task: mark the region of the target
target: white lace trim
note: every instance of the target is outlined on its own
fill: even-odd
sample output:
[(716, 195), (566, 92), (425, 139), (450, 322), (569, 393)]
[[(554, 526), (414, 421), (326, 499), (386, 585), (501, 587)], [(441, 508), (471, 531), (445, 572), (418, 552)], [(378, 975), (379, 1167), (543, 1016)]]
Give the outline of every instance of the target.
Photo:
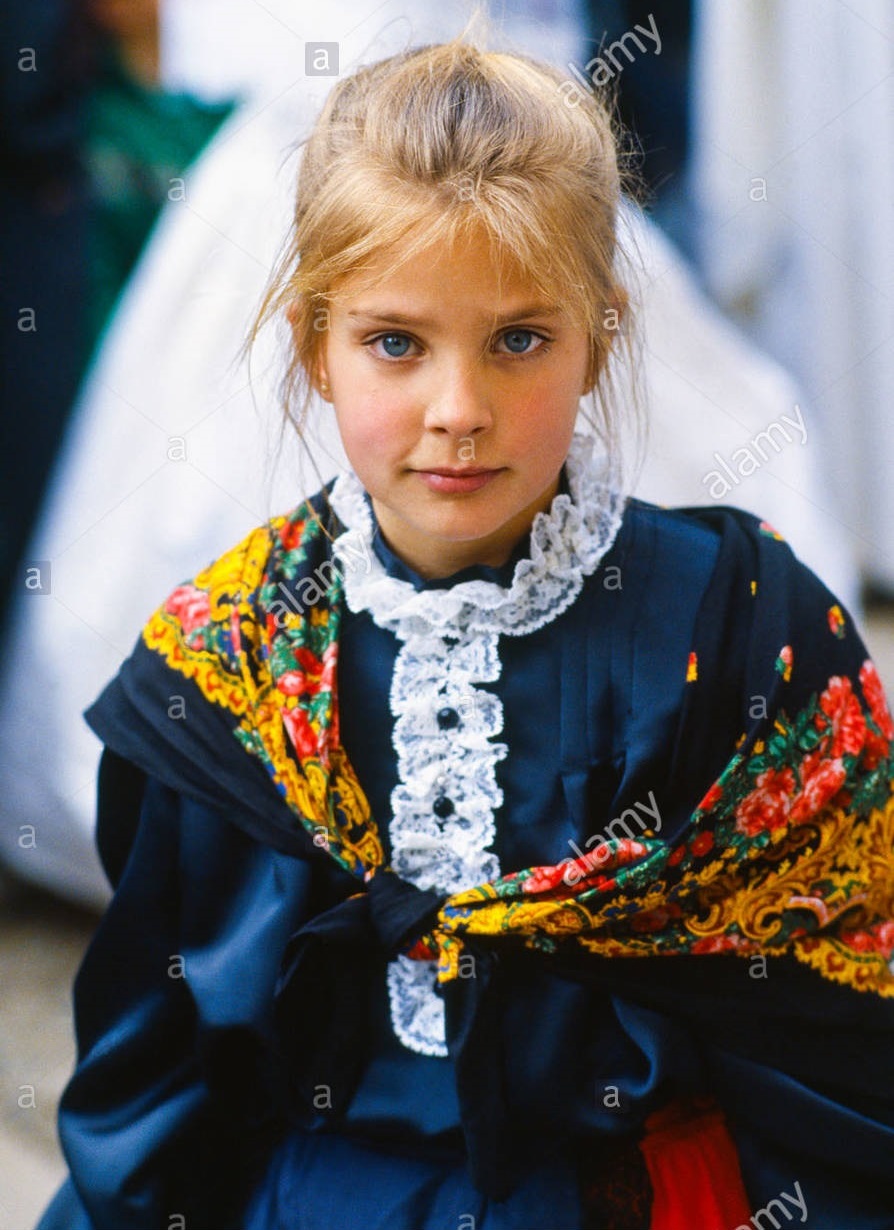
[[(504, 800), (496, 779), (495, 764), (507, 755), (507, 744), (491, 740), (503, 731), (503, 708), (498, 696), (476, 685), (497, 681), (501, 672), (499, 635), (524, 635), (546, 625), (569, 607), (614, 541), (623, 519), (625, 500), (604, 457), (594, 457), (595, 438), (575, 432), (566, 464), (570, 493), (557, 493), (548, 511), (535, 514), (531, 528), (529, 556), (517, 561), (509, 588), (490, 581), (470, 580), (448, 588), (418, 591), (410, 582), (389, 575), (371, 545), (375, 526), (360, 480), (351, 470), (340, 473), (330, 494), (330, 503), (347, 530), (336, 538), (332, 552), (342, 566), (346, 602), (352, 611), (368, 610), (377, 625), (394, 633), (402, 643), (396, 660), (390, 695), (399, 781), (392, 793), (391, 846), (394, 872), (421, 888), (452, 894), (501, 875), (499, 861), (490, 848), (496, 835), (494, 813)], [(393, 1029), (403, 1045), (423, 1055), (447, 1055), (443, 999), (436, 992), (434, 963), (399, 957), (389, 964), (388, 983)], [(369, 563), (367, 572), (355, 567), (358, 557)]]

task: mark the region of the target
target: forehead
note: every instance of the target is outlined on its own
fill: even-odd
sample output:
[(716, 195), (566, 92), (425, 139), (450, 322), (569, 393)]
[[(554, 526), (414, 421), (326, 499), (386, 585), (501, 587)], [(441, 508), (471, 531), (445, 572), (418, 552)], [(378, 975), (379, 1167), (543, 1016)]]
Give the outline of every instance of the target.
[(493, 241), (482, 227), (451, 241), (435, 241), (408, 255), (399, 244), (377, 254), (365, 263), (362, 270), (344, 275), (332, 289), (332, 299), (341, 303), (350, 315), (371, 311), (386, 298), (393, 304), (397, 300), (408, 305), (467, 306), (491, 317), (504, 305), (517, 310), (522, 305), (558, 312), (557, 296), (522, 266), (514, 254)]

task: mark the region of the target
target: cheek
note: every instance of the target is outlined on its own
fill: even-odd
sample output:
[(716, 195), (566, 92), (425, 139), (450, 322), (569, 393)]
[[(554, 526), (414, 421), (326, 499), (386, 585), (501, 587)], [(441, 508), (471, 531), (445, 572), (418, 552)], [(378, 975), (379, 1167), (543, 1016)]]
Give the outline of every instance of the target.
[(517, 413), (511, 415), (513, 447), (522, 456), (536, 458), (535, 467), (546, 472), (558, 465), (564, 460), (578, 414), (584, 373), (578, 371), (578, 365), (572, 360), (532, 379), (525, 392), (524, 407), (516, 406)]
[(411, 414), (394, 393), (371, 387), (368, 381), (354, 381), (353, 386), (341, 389), (336, 411), (339, 428), (346, 450), (356, 454), (358, 462), (367, 466), (377, 458), (387, 454), (396, 446), (400, 448), (403, 437), (410, 434)]
[(561, 432), (563, 423), (569, 416), (576, 417), (578, 405), (581, 398), (585, 366), (570, 361), (554, 365), (547, 371), (535, 373), (524, 382), (523, 391), (513, 393), (514, 409), (513, 419), (522, 432), (543, 433), (549, 423)]

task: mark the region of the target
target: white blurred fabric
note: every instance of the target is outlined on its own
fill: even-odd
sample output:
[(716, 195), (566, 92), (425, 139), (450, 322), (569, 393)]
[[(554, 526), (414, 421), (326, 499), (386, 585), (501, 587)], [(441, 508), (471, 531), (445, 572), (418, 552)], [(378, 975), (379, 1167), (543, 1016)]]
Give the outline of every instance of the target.
[(894, 111), (894, 8), (889, 0), (861, 0), (858, 5), (832, 0), (769, 0), (744, 4), (701, 0), (696, 6), (692, 91), (693, 115), (690, 189), (697, 209), (699, 262), (710, 294), (742, 323), (756, 342), (794, 373), (822, 433), (823, 445), (815, 464), (824, 471), (823, 507), (845, 528), (849, 547), (868, 576), (894, 592), (894, 492), (888, 461), (894, 451)]
[[(314, 470), (289, 436), (280, 450), (275, 399), (276, 341), (269, 330), (253, 358), (251, 386), (244, 365), (234, 362), (288, 222), (297, 154), (288, 152), (307, 129), (319, 104), (301, 77), (290, 88), (247, 102), (230, 118), (187, 179), (185, 200), (170, 201), (130, 284), (80, 400), (28, 558), (52, 561), (52, 593), (19, 599), (0, 697), (0, 857), (20, 874), (72, 899), (101, 909), (110, 896), (94, 847), (95, 784), (100, 745), (80, 715), (131, 650), (144, 621), (166, 594), (274, 512), (285, 512), (346, 464), (329, 407), (319, 402), (312, 411)], [(715, 449), (725, 457), (800, 401), (798, 390), (780, 367), (758, 351), (699, 294), (682, 260), (656, 228), (631, 214), (641, 254), (646, 377), (652, 410), (652, 451), (636, 493), (667, 504), (711, 504), (705, 483)], [(856, 578), (838, 525), (823, 512), (812, 448), (788, 445), (738, 487), (731, 501), (768, 517), (852, 609), (856, 606)]]
[[(304, 74), (305, 42), (336, 42), (339, 46), (339, 71), (343, 77), (355, 64), (373, 61), (407, 46), (450, 39), (462, 29), (472, 12), (473, 0), (438, 0), (438, 4), (425, 4), (424, 0), (342, 1), (324, 6), (304, 0), (186, 0), (161, 0), (162, 66), (164, 84), (170, 89), (184, 90), (211, 101), (238, 95), (248, 97), (287, 88)], [(578, 56), (583, 19), (583, 0), (493, 0), (483, 6), (517, 49), (561, 65)], [(304, 78), (310, 84), (331, 82), (325, 78)]]

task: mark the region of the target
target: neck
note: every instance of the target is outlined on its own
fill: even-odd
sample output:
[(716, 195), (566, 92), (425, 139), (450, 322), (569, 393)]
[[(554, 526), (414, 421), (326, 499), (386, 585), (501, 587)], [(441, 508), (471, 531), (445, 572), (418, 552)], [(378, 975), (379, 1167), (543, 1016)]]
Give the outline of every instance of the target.
[[(418, 554), (406, 547), (397, 548), (385, 533), (381, 533), (386, 545), (423, 579), (432, 580), (448, 577), (465, 568), (475, 565), (498, 567), (506, 563), (522, 535), (509, 545), (489, 551), (478, 542), (470, 544), (455, 544), (458, 549), (454, 551), (439, 550), (434, 552), (427, 548)], [(471, 550), (461, 550), (465, 546)]]

